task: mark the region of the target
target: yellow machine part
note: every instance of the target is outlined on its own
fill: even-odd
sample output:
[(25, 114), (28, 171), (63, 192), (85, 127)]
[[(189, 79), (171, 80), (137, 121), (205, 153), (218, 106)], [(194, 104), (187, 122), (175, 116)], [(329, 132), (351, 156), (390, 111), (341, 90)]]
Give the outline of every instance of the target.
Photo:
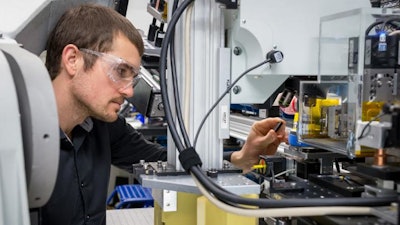
[[(239, 215), (228, 213), (218, 208), (203, 196), (189, 193), (177, 192), (177, 211), (173, 212), (164, 212), (160, 206), (155, 201), (154, 206), (154, 224), (157, 225), (229, 225), (258, 225), (258, 218), (241, 216)], [(253, 194), (244, 196), (251, 198), (258, 198), (258, 194)]]

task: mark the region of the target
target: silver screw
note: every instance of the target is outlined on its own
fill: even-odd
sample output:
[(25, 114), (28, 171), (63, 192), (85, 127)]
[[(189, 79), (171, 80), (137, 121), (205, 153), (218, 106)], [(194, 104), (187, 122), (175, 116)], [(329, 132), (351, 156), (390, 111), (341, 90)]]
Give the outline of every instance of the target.
[(239, 94), (241, 91), (241, 87), (239, 86), (234, 86), (232, 90), (234, 94)]
[(240, 55), (242, 53), (242, 49), (240, 47), (236, 47), (233, 49), (233, 53), (236, 55)]

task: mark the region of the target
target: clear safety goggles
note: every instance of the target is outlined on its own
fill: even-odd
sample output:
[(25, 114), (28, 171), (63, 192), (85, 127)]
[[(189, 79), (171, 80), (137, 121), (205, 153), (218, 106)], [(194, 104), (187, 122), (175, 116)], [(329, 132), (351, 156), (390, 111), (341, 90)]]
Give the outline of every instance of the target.
[(137, 85), (141, 77), (140, 72), (140, 68), (137, 68), (128, 62), (121, 58), (113, 55), (84, 48), (80, 48), (79, 51), (99, 57), (108, 64), (103, 66), (107, 72), (108, 77), (115, 83), (117, 88), (123, 90), (130, 87), (132, 88)]

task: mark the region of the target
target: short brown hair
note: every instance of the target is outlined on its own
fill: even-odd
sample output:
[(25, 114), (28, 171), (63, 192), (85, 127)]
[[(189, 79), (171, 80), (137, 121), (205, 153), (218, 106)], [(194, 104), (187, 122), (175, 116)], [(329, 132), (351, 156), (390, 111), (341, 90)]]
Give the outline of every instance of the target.
[[(126, 18), (113, 9), (109, 7), (93, 4), (84, 4), (70, 9), (63, 14), (50, 34), (47, 44), (46, 65), (52, 80), (60, 73), (61, 55), (65, 46), (69, 44), (73, 44), (80, 48), (86, 48), (102, 52), (105, 52), (111, 50), (114, 37), (120, 33), (127, 37), (137, 48), (140, 56), (143, 54), (144, 50), (143, 40), (140, 34), (131, 22)], [(85, 61), (85, 63), (89, 63), (84, 68), (92, 68), (94, 61)]]

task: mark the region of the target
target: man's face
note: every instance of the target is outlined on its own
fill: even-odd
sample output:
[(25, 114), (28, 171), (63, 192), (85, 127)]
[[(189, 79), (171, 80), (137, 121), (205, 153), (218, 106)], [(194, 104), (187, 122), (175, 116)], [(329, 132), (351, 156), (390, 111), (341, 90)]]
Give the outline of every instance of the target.
[(134, 77), (138, 75), (138, 70), (140, 66), (141, 59), (137, 49), (126, 37), (120, 35), (115, 37), (112, 50), (104, 54), (88, 50), (82, 50), (81, 54), (95, 54), (97, 59), (93, 67), (84, 73), (83, 67), (73, 83), (73, 93), (82, 107), (85, 107), (88, 112), (89, 116), (108, 122), (116, 121), (119, 109), (125, 98), (133, 96), (133, 83), (137, 81)]

